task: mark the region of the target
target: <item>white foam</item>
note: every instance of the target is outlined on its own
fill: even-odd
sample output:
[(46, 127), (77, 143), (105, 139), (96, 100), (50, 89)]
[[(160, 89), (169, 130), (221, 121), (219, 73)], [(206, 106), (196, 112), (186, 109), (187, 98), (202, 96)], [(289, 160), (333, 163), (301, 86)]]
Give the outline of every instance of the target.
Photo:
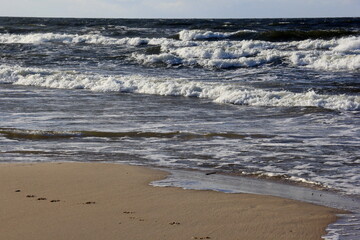
[(328, 50), (331, 48), (333, 48), (338, 45), (338, 40), (334, 39), (329, 40), (311, 39), (307, 39), (309, 40), (297, 41), (291, 42), (290, 45), (295, 47), (300, 50)]
[(149, 41), (149, 39), (136, 37), (134, 38), (116, 38), (106, 37), (99, 34), (86, 34), (82, 35), (76, 34), (67, 34), (45, 33), (36, 33), (32, 34), (27, 34), (23, 35), (15, 34), (0, 34), (0, 43), (7, 44), (19, 43), (24, 44), (38, 44), (53, 43), (74, 44), (83, 43), (92, 44), (115, 45), (128, 45), (135, 46), (145, 44)]
[(0, 67), (0, 78), (10, 83), (21, 85), (29, 85), (53, 88), (76, 89), (86, 89), (94, 91), (109, 92), (109, 91), (122, 92), (128, 92), (169, 96), (177, 96), (194, 97), (211, 99), (215, 102), (255, 106), (292, 107), (293, 106), (308, 106), (339, 110), (357, 111), (360, 110), (360, 96), (332, 95), (318, 94), (313, 91), (301, 93), (295, 93), (287, 91), (267, 91), (259, 89), (246, 88), (230, 83), (200, 82), (190, 81), (186, 79), (176, 78), (164, 78), (139, 75), (129, 75), (117, 76), (79, 73), (75, 71), (58, 71), (35, 68), (25, 68), (17, 66), (3, 66)]
[(360, 37), (349, 37), (347, 38), (343, 38), (338, 40), (338, 45), (332, 49), (336, 52), (340, 52), (357, 51), (359, 54), (360, 52)]
[[(139, 53), (135, 53), (131, 56), (138, 62), (144, 64), (150, 64), (162, 62), (169, 64), (168, 58), (176, 59), (175, 64), (192, 65), (199, 65), (203, 67), (212, 68), (248, 67), (252, 67), (268, 63), (281, 56), (283, 56), (283, 54), (274, 48), (273, 44), (260, 41), (254, 41), (242, 41), (234, 43), (231, 43), (227, 41), (220, 41), (208, 43), (202, 43), (186, 42), (185, 46), (174, 45), (174, 43), (161, 45), (162, 52), (160, 56), (156, 54), (151, 55), (147, 55)], [(166, 61), (164, 61), (164, 56), (166, 56)]]
[(320, 57), (315, 59), (315, 60), (310, 62), (308, 66), (316, 69), (331, 70), (360, 70), (360, 55), (344, 55), (346, 56), (340, 55), (324, 55)]
[[(327, 40), (307, 40), (287, 43), (287, 42), (274, 43), (263, 41), (250, 40), (238, 41), (195, 42), (186, 40), (178, 41), (163, 39), (155, 41), (151, 40), (147, 44), (157, 45), (161, 46), (161, 54), (146, 55), (141, 53), (134, 53), (131, 58), (142, 64), (152, 64), (156, 63), (175, 64), (182, 64), (187, 66), (198, 65), (207, 68), (220, 68), (243, 67), (249, 68), (270, 63), (279, 60), (290, 64), (295, 67), (303, 67), (321, 70), (332, 71), (356, 71), (360, 70), (359, 51), (359, 38), (353, 37), (348, 38)], [(187, 38), (183, 39), (192, 39), (191, 37)]]
[(179, 58), (174, 55), (166, 53), (164, 53), (157, 55), (158, 54), (152, 55), (138, 54), (134, 54), (132, 55), (134, 59), (141, 63), (146, 64), (164, 63), (170, 65), (174, 65), (179, 64), (183, 62), (182, 59)]
[(242, 30), (234, 32), (216, 32), (200, 30), (183, 30), (179, 32), (179, 39), (185, 41), (195, 40), (210, 39), (216, 39), (227, 38), (231, 36), (235, 35), (242, 32), (255, 32), (257, 31), (249, 30)]
[(91, 44), (114, 45), (134, 46), (145, 45), (153, 45), (160, 46), (161, 51), (159, 54), (147, 55), (140, 53), (132, 54), (130, 57), (142, 64), (164, 63), (170, 65), (182, 64), (188, 66), (197, 65), (207, 68), (254, 67), (265, 64), (271, 63), (280, 59), (284, 62), (290, 64), (295, 67), (303, 67), (329, 71), (360, 71), (360, 37), (349, 37), (337, 39), (325, 40), (310, 40), (287, 42), (270, 42), (254, 40), (232, 41), (223, 40), (221, 41), (192, 41), (194, 40), (210, 38), (226, 38), (239, 32), (220, 33), (198, 30), (184, 30), (179, 33), (181, 41), (172, 39), (162, 38), (142, 38), (138, 37), (130, 38), (114, 38), (103, 36), (99, 34), (69, 34), (41, 33), (19, 35), (17, 34), (0, 34), (0, 43), (7, 44), (17, 43), (28, 44), (42, 44), (51, 43), (78, 44), (82, 43)]

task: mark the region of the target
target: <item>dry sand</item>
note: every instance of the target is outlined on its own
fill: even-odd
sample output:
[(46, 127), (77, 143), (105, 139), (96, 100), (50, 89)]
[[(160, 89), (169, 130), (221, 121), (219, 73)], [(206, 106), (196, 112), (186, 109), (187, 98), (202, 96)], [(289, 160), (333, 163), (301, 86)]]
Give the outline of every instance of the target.
[(166, 177), (166, 173), (146, 168), (122, 165), (95, 163), (41, 163), (37, 164), (0, 164), (0, 240), (72, 240), (167, 240), (216, 239), (220, 240), (255, 239), (297, 239), (321, 239), (327, 225), (336, 220), (335, 214), (341, 212), (334, 209), (275, 197), (246, 194), (230, 194), (208, 191), (198, 191), (169, 188), (151, 187), (148, 182)]

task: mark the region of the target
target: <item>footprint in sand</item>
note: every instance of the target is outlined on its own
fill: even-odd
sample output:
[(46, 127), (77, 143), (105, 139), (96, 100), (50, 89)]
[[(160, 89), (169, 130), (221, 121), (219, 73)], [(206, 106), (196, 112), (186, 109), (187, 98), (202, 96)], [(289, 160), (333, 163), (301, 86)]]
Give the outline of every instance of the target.
[(171, 222), (168, 224), (173, 225), (181, 225), (179, 224), (181, 223), (177, 222), (173, 221), (175, 222)]
[(122, 213), (127, 214), (134, 214), (136, 212), (132, 211), (125, 211)]
[[(30, 194), (25, 196), (28, 198), (34, 198), (37, 196), (35, 195)], [(40, 197), (38, 198), (37, 199), (37, 200), (42, 201), (46, 200), (48, 199), (44, 197)], [(49, 201), (53, 203), (55, 202), (59, 202), (61, 201), (57, 199), (55, 200), (54, 200)], [(17, 189), (19, 190), (15, 190), (15, 192), (21, 192), (21, 190)], [(89, 202), (85, 204), (95, 203), (96, 202)]]
[(128, 218), (132, 220), (137, 220), (141, 222), (144, 222), (146, 220), (142, 218), (138, 218), (136, 217), (132, 216)]

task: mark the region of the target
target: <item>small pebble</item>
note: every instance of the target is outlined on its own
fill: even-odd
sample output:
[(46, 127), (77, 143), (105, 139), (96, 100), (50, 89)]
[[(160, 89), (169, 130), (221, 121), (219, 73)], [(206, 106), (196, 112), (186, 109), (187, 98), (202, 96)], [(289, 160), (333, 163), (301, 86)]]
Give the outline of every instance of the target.
[(15, 190), (15, 192), (21, 192), (21, 190)]
[(25, 197), (30, 198), (34, 198), (36, 196), (34, 195), (28, 195)]
[(49, 202), (60, 202), (60, 200), (52, 200)]
[(48, 200), (46, 198), (42, 197), (41, 197), (36, 200)]

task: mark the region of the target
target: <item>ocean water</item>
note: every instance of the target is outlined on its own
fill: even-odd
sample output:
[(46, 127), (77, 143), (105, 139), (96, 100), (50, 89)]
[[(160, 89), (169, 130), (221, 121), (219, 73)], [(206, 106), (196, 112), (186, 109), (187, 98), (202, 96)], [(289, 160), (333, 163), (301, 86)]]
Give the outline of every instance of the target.
[(274, 19), (92, 19), (3, 18), (0, 22), (0, 162), (85, 161), (96, 161), (165, 167), (175, 169), (192, 169), (300, 183), (336, 192), (356, 199), (360, 199), (360, 18)]

